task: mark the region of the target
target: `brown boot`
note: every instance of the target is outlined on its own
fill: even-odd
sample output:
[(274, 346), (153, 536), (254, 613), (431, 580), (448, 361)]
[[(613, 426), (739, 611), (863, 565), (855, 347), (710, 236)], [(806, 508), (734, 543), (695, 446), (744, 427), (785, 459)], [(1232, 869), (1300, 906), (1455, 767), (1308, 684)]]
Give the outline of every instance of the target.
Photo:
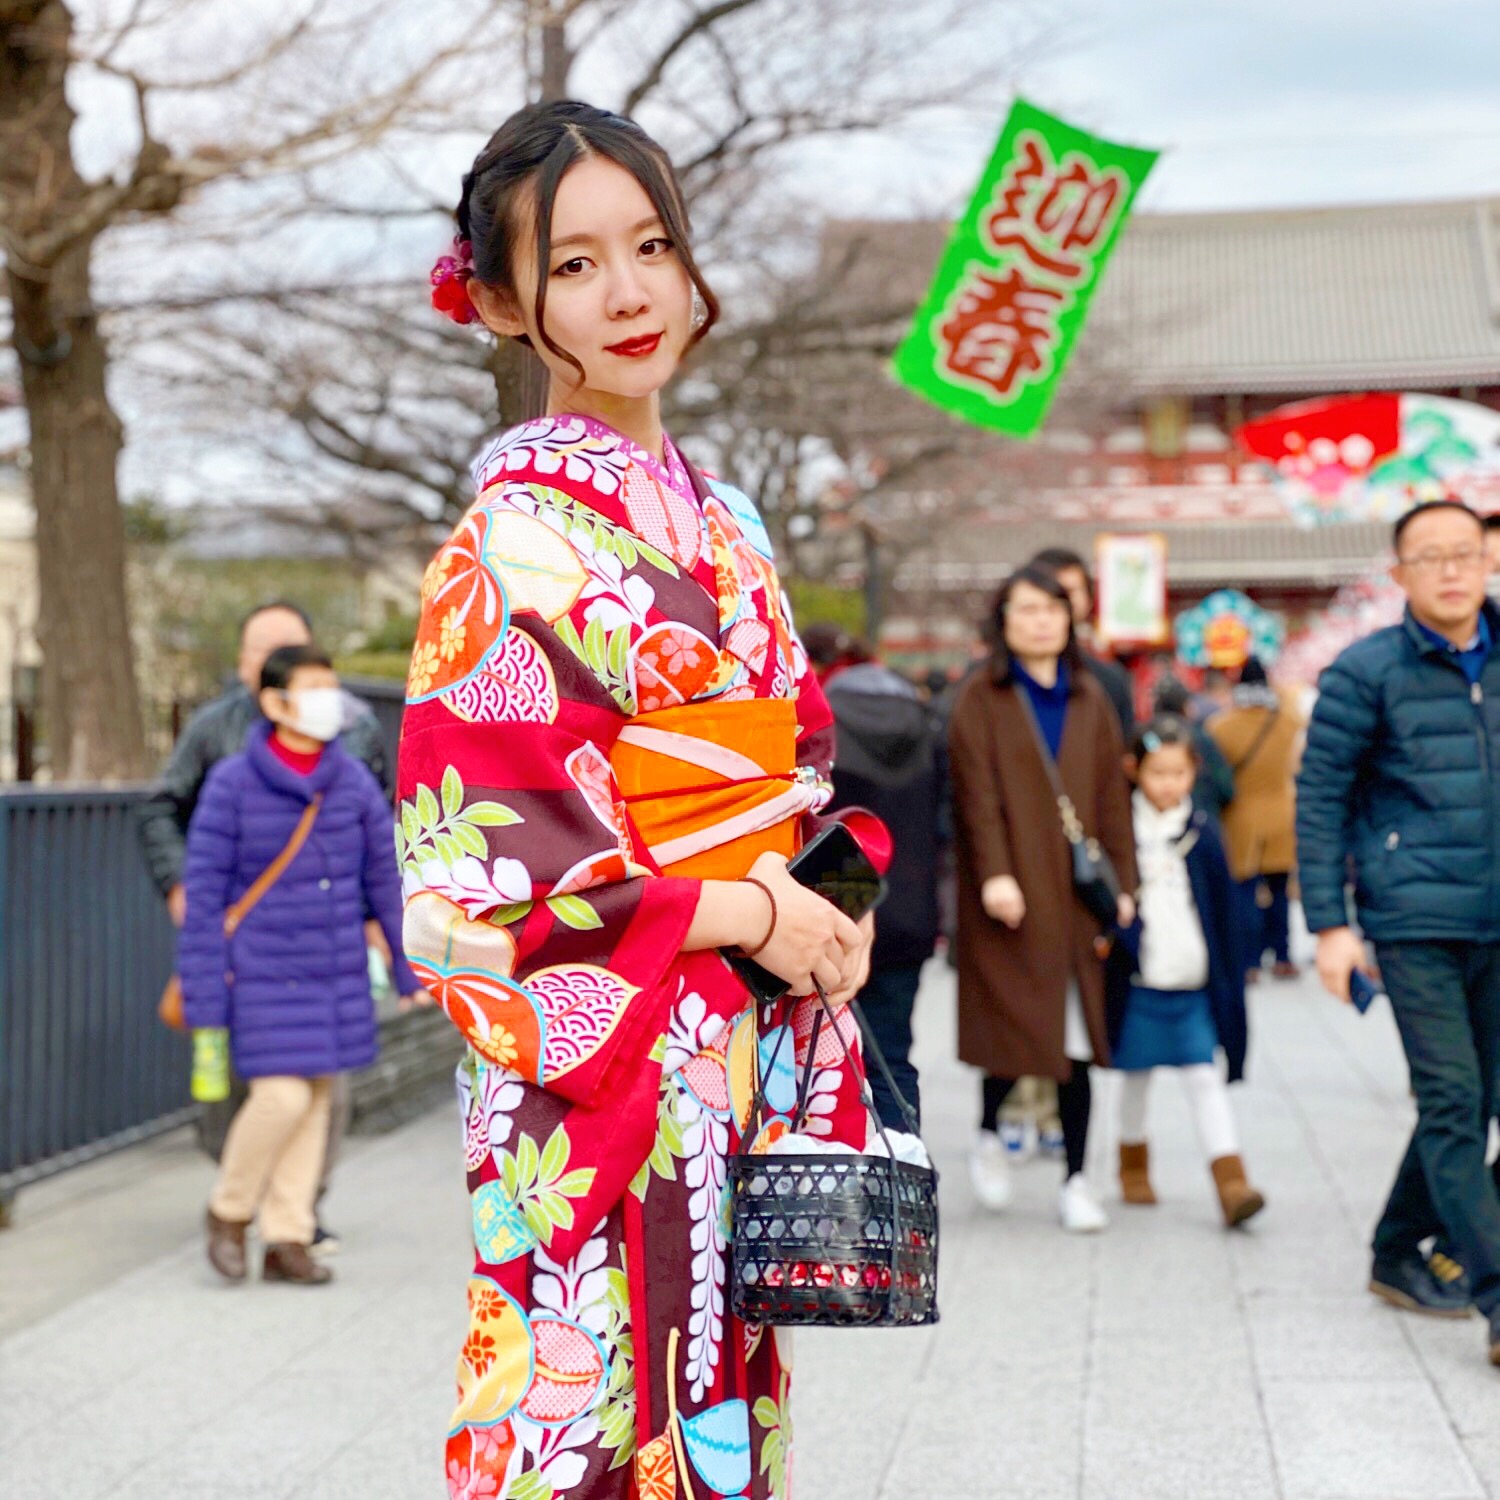
[(1147, 1143), (1131, 1144), (1122, 1143), (1120, 1147), (1120, 1164), (1119, 1173), (1123, 1201), (1128, 1204), (1154, 1206), (1158, 1201), (1151, 1184), (1149, 1174), (1149, 1148)]
[(276, 1281), (299, 1285), (323, 1285), (334, 1279), (331, 1269), (314, 1259), (305, 1245), (285, 1242), (265, 1246), (262, 1277), (265, 1282)]
[(222, 1220), (210, 1209), (206, 1212), (207, 1256), (214, 1269), (226, 1280), (232, 1282), (244, 1282), (247, 1272), (246, 1232), (248, 1227), (247, 1223)]
[(1211, 1169), (1217, 1188), (1226, 1227), (1236, 1227), (1243, 1224), (1265, 1207), (1264, 1197), (1248, 1183), (1242, 1159), (1236, 1154), (1219, 1158), (1211, 1163)]

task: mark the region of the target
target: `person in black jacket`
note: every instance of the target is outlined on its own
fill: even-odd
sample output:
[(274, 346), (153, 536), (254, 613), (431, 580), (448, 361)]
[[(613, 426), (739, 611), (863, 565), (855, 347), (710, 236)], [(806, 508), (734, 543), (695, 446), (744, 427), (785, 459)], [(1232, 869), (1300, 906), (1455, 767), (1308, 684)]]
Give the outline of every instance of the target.
[[(837, 744), (830, 811), (848, 807), (865, 807), (883, 819), (893, 839), (893, 854), (887, 877), (890, 892), (878, 912), (869, 981), (857, 998), (900, 1091), (915, 1110), (920, 1111), (918, 1075), (910, 1059), (913, 1011), (923, 963), (934, 951), (939, 931), (938, 876), (942, 844), (943, 762), (935, 721), (916, 688), (900, 675), (871, 658), (862, 646), (840, 635), (837, 665), (822, 682), (835, 720)], [(909, 1130), (878, 1066), (867, 1069), (877, 1112), (888, 1129)], [(816, 667), (825, 633), (815, 626), (804, 632), (804, 643)]]
[[(257, 606), (241, 622), (235, 683), (192, 715), (148, 799), (138, 812), (138, 830), (148, 869), (163, 896), (175, 927), (182, 928), (187, 906), (183, 881), (187, 831), (209, 773), (217, 763), (244, 750), (252, 731), (263, 721), (258, 699), (262, 669), (270, 653), (285, 646), (309, 646), (313, 635), (308, 617), (297, 605), (279, 599)], [(345, 723), (339, 737), (342, 747), (369, 767), (389, 797), (393, 789), (376, 721), (369, 708), (348, 692), (344, 693)], [(340, 1074), (334, 1081), (329, 1131), (320, 1194), (326, 1190), (350, 1112), (348, 1078)], [(240, 1084), (226, 1107), (205, 1109), (199, 1123), (199, 1142), (211, 1155), (217, 1155), (232, 1114), (244, 1097)], [(337, 1238), (320, 1223), (313, 1246), (319, 1255), (337, 1250)], [(389, 959), (379, 924), (371, 920), (365, 926), (371, 941)]]
[[(1468, 1316), (1472, 1300), (1489, 1320), (1491, 1361), (1500, 1366), (1500, 1199), (1485, 1163), (1488, 1131), (1500, 1087), (1500, 609), (1486, 599), (1484, 535), (1479, 517), (1461, 503), (1446, 501), (1419, 505), (1396, 523), (1393, 577), (1408, 596), (1405, 619), (1348, 647), (1322, 675), (1298, 783), (1296, 827), (1300, 884), (1308, 927), (1318, 935), (1317, 968), (1327, 990), (1347, 1002), (1355, 970), (1370, 971), (1363, 940), (1371, 940), (1406, 1052), (1419, 1112), (1416, 1129), (1373, 1241), (1372, 1291), (1397, 1306), (1440, 1316)], [(1448, 1277), (1423, 1259), (1421, 1244), (1444, 1231), (1468, 1278)], [(1353, 862), (1360, 935), (1350, 925), (1345, 892), (1346, 868)]]
[(1136, 730), (1133, 694), (1129, 673), (1119, 663), (1094, 653), (1086, 644), (1091, 635), (1095, 601), (1092, 578), (1082, 558), (1070, 549), (1054, 547), (1044, 549), (1033, 557), (1027, 566), (1039, 568), (1055, 577), (1068, 594), (1076, 632), (1086, 667), (1103, 688), (1114, 709), (1120, 725), (1122, 743), (1127, 746), (1133, 742)]

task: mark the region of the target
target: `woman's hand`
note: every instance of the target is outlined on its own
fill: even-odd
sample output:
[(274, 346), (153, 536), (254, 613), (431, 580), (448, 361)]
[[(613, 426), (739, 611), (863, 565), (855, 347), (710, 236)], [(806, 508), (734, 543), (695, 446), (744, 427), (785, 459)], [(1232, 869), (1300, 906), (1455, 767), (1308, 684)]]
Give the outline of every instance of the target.
[[(810, 994), (819, 983), (831, 994), (844, 988), (846, 968), (850, 969), (862, 947), (868, 961), (868, 944), (859, 927), (823, 897), (798, 883), (787, 871), (786, 857), (768, 851), (758, 858), (748, 873), (771, 889), (776, 905), (776, 919), (770, 940), (755, 956), (755, 961), (787, 983), (794, 995)], [(756, 932), (742, 935), (741, 946), (751, 948), (763, 938), (772, 914), (762, 901), (762, 924)]]
[(1017, 881), (1012, 876), (996, 876), (986, 880), (981, 889), (981, 900), (985, 911), (993, 919), (1001, 922), (1012, 930), (1017, 929), (1024, 919), (1026, 908), (1024, 896)]
[(1134, 923), (1136, 915), (1136, 907), (1133, 897), (1126, 893), (1121, 893), (1117, 901), (1117, 925), (1122, 929), (1127, 929)]
[(843, 979), (839, 989), (826, 993), (830, 1006), (839, 1007), (846, 1005), (858, 995), (868, 981), (870, 970), (870, 961), (875, 932), (875, 917), (873, 912), (866, 914), (857, 924), (861, 939), (860, 947), (847, 956)]
[(420, 988), (407, 995), (400, 997), (398, 1001), (398, 1010), (405, 1011), (420, 1008), (427, 1008), (436, 1004), (435, 997), (425, 988)]

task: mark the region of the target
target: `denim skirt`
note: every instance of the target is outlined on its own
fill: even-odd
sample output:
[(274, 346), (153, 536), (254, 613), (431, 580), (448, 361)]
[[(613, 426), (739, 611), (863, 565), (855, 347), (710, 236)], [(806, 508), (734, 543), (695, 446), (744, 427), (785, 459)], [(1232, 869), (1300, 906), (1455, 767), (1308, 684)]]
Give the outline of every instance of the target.
[(1113, 1052), (1113, 1067), (1123, 1071), (1142, 1071), (1157, 1067), (1183, 1067), (1214, 1062), (1218, 1038), (1207, 991), (1165, 991), (1132, 984), (1118, 1043)]

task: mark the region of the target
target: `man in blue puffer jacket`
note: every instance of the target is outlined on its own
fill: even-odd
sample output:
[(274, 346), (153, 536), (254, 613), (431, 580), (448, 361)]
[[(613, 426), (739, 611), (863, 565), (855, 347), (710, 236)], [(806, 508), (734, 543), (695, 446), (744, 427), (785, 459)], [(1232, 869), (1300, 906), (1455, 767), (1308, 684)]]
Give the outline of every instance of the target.
[[(1345, 902), (1345, 871), (1352, 861), (1359, 928), (1371, 940), (1406, 1050), (1419, 1120), (1374, 1239), (1371, 1290), (1402, 1307), (1437, 1315), (1467, 1316), (1471, 1300), (1489, 1320), (1491, 1361), (1500, 1366), (1500, 1198), (1485, 1165), (1488, 1130), (1500, 1084), (1500, 610), (1486, 600), (1483, 534), (1480, 518), (1460, 503), (1436, 502), (1414, 508), (1396, 525), (1394, 577), (1408, 597), (1405, 619), (1349, 647), (1323, 674), (1298, 784), (1297, 838), (1302, 895), (1309, 928), (1319, 935), (1318, 970), (1327, 989), (1347, 1001), (1354, 969), (1369, 970), (1363, 944), (1350, 925)], [(1439, 1275), (1420, 1255), (1422, 1241), (1445, 1232), (1469, 1278)]]

